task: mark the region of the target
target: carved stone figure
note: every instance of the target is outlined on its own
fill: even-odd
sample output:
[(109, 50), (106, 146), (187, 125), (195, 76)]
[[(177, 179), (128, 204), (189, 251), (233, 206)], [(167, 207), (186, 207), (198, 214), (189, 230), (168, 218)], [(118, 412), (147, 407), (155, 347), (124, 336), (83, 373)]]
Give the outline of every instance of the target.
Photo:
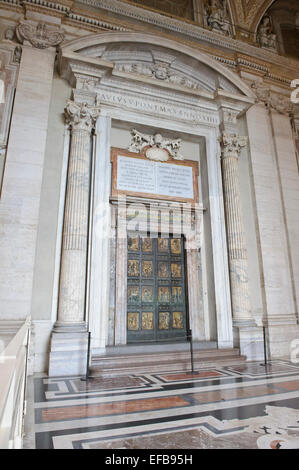
[(5, 37), (5, 40), (9, 41), (13, 41), (15, 32), (13, 28), (7, 28), (5, 32), (4, 39)]
[(16, 27), (16, 34), (18, 39), (22, 44), (26, 40), (33, 46), (37, 48), (42, 49), (59, 45), (64, 39), (64, 35), (61, 31), (48, 29), (45, 24), (40, 22), (36, 25), (27, 21), (23, 21)]
[(212, 30), (220, 32), (227, 35), (231, 35), (231, 28), (229, 15), (226, 0), (206, 0), (205, 6), (206, 22), (207, 24)]
[(155, 63), (155, 65), (138, 62), (137, 63), (115, 64), (115, 70), (122, 72), (128, 73), (132, 73), (156, 79), (167, 82), (187, 88), (194, 90), (201, 89), (198, 83), (190, 78), (173, 71), (170, 66), (166, 63)]
[(276, 35), (277, 34), (273, 33), (273, 29), (271, 24), (271, 20), (269, 16), (265, 16), (262, 20), (262, 21), (258, 29), (257, 37), (258, 43), (259, 41), (260, 46), (276, 50), (277, 48), (277, 40)]
[(146, 134), (140, 132), (133, 128), (131, 132), (132, 136), (132, 141), (130, 146), (129, 146), (128, 150), (137, 153), (139, 153), (145, 150), (145, 156), (151, 160), (162, 161), (167, 161), (171, 157), (178, 160), (183, 160), (184, 158), (182, 154), (180, 153), (181, 139), (165, 139), (162, 135), (158, 133), (154, 135), (150, 135)]
[(153, 69), (153, 74), (155, 77), (156, 78), (160, 80), (165, 80), (169, 78), (169, 73), (170, 75), (169, 69), (169, 65), (166, 63), (157, 63), (153, 66), (152, 71)]
[(20, 63), (21, 59), (22, 51), (22, 47), (19, 45), (15, 47), (14, 52), (13, 58), (13, 62)]

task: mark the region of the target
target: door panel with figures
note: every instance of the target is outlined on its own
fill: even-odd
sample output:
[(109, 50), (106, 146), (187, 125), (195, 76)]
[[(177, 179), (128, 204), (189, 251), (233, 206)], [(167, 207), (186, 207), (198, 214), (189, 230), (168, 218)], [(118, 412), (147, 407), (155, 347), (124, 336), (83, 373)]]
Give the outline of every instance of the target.
[(171, 340), (176, 341), (183, 340), (186, 336), (187, 323), (186, 313), (184, 258), (184, 249), (183, 238), (175, 238), (171, 236), (167, 238), (156, 238), (142, 237), (136, 233), (128, 237), (127, 291), (127, 343), (166, 341)]

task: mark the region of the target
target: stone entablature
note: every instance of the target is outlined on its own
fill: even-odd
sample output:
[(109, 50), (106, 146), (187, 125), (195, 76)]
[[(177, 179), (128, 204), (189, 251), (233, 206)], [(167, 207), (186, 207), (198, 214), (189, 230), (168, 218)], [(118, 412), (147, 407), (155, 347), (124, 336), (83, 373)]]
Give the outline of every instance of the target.
[[(115, 0), (82, 0), (82, 5), (86, 5), (87, 9), (75, 7), (72, 1), (61, 0), (57, 3), (45, 0), (30, 0), (21, 3), (20, 0), (0, 0), (4, 8), (17, 10), (21, 15), (24, 10), (30, 14), (39, 14), (56, 17), (61, 24), (71, 28), (67, 32), (67, 39), (71, 39), (73, 26), (91, 32), (108, 30), (117, 31), (129, 31), (136, 30), (149, 32), (148, 26), (142, 26), (145, 22), (175, 34), (179, 33), (188, 38), (188, 44), (192, 43), (226, 65), (239, 69), (243, 67), (248, 68), (254, 73), (260, 68), (255, 66), (257, 62), (262, 61), (267, 69), (266, 76), (274, 82), (284, 82), (286, 87), (294, 77), (298, 68), (298, 62), (294, 59), (279, 55), (272, 49), (268, 47), (258, 47), (247, 40), (243, 41), (241, 37), (234, 39), (228, 35), (210, 30), (195, 23), (189, 24), (179, 19), (168, 17), (166, 22), (164, 16), (156, 12), (151, 11)], [(248, 60), (243, 64), (234, 58), (240, 54), (247, 56)], [(98, 12), (93, 17), (88, 10), (88, 5), (98, 8)], [(133, 29), (131, 22), (126, 21), (127, 17), (137, 19)], [(187, 43), (183, 37), (175, 37), (179, 43)], [(120, 15), (115, 17), (111, 23), (110, 11)], [(281, 69), (285, 77), (281, 77), (277, 71)]]
[(207, 44), (222, 48), (224, 47), (235, 52), (246, 54), (263, 60), (267, 62), (288, 66), (294, 68), (298, 67), (297, 61), (281, 56), (277, 57), (277, 54), (268, 49), (260, 48), (243, 41), (234, 39), (229, 36), (219, 32), (211, 31), (196, 24), (188, 24), (178, 19), (167, 17), (167, 22), (164, 15), (147, 10), (138, 8), (137, 6), (125, 4), (117, 0), (82, 0), (83, 4), (96, 6), (104, 10), (111, 11), (120, 15), (136, 19), (137, 21), (149, 23), (177, 33), (180, 33), (195, 40), (199, 40)]
[(268, 109), (272, 109), (276, 111), (281, 114), (292, 115), (295, 111), (296, 106), (290, 101), (290, 96), (286, 96), (276, 91), (272, 91), (271, 88), (262, 82), (255, 82), (251, 84), (251, 87), (254, 91), (257, 97), (257, 101), (265, 104)]

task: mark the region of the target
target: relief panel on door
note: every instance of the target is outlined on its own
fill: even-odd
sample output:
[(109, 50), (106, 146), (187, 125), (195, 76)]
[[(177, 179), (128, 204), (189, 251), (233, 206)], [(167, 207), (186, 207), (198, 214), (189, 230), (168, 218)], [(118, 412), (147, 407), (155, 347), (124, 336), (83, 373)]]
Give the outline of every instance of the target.
[(141, 237), (137, 235), (128, 236), (127, 294), (127, 343), (166, 341), (179, 341), (185, 339), (187, 326), (186, 317), (185, 283), (184, 268), (184, 255), (183, 238), (157, 238)]

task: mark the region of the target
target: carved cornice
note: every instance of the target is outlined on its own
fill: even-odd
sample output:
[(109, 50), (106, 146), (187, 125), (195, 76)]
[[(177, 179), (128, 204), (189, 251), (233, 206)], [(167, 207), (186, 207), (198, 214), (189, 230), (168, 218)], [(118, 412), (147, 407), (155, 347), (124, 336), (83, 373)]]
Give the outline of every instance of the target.
[(41, 22), (37, 24), (27, 21), (23, 21), (19, 23), (16, 29), (16, 33), (18, 40), (22, 43), (27, 40), (33, 47), (40, 49), (45, 49), (49, 47), (53, 47), (59, 45), (64, 39), (64, 33), (60, 30), (49, 29), (45, 24)]
[(100, 113), (100, 106), (91, 106), (86, 103), (77, 103), (71, 100), (68, 100), (65, 110), (65, 117), (67, 124), (69, 124), (73, 132), (74, 131), (86, 131), (90, 133), (93, 128), (94, 128), (96, 120)]
[(286, 114), (290, 115), (294, 111), (294, 107), (290, 100), (290, 96), (286, 96), (278, 93), (273, 92), (268, 86), (263, 83), (254, 82), (250, 85), (257, 97), (257, 101), (265, 104), (268, 109), (273, 109), (278, 112), (282, 114)]
[[(169, 34), (176, 34), (176, 40), (180, 43), (186, 44), (199, 48), (213, 57), (220, 62), (237, 71), (247, 69), (257, 75), (269, 77), (273, 81), (287, 86), (297, 73), (298, 67), (298, 61), (267, 50), (241, 40), (231, 38), (193, 23), (187, 23), (176, 18), (168, 17), (166, 22), (164, 15), (133, 5), (123, 3), (116, 0), (80, 0), (81, 8), (74, 6), (72, 0), (60, 0), (56, 1), (40, 0), (0, 0), (0, 4), (9, 9), (17, 9), (21, 12), (28, 9), (52, 16), (60, 16), (62, 23), (92, 32), (108, 30), (115, 31), (147, 31), (151, 25), (153, 31), (156, 25), (160, 30), (161, 44), (164, 36), (169, 38)], [(235, 52), (237, 56), (242, 54), (249, 59), (234, 59)], [(93, 16), (88, 9), (88, 5), (94, 6), (95, 11)], [(280, 75), (280, 71), (285, 76), (290, 76), (289, 80)], [(110, 12), (116, 13), (113, 21)], [(247, 2), (247, 0), (237, 0), (241, 2)], [(130, 21), (132, 17), (136, 22)], [(261, 9), (259, 4), (257, 9)]]
[(85, 28), (92, 31), (97, 31), (100, 29), (114, 31), (131, 31), (131, 29), (123, 27), (122, 26), (98, 19), (94, 17), (90, 17), (81, 13), (73, 12), (69, 12), (64, 23), (70, 23), (75, 22), (79, 23), (81, 27)]
[(222, 158), (233, 158), (238, 159), (240, 155), (241, 149), (246, 146), (248, 141), (248, 137), (244, 136), (241, 136), (234, 133), (230, 133), (224, 132), (223, 133), (219, 138), (219, 141), (221, 146), (222, 154)]
[(168, 16), (165, 22), (165, 16), (156, 12), (149, 11), (134, 5), (125, 4), (117, 0), (81, 0), (81, 3), (110, 11), (117, 14), (134, 19), (141, 22), (146, 23), (171, 31), (175, 33), (179, 33), (193, 40), (200, 40), (201, 42), (211, 44), (222, 49), (224, 48), (258, 58), (264, 61), (297, 70), (298, 68), (298, 61), (282, 56), (278, 56), (278, 54), (251, 44), (225, 36), (223, 34), (212, 31), (195, 24), (191, 24)]
[[(212, 55), (213, 59), (233, 69), (238, 72), (243, 70), (248, 71), (254, 74), (270, 80), (276, 82), (285, 87), (290, 88), (290, 84), (293, 78), (289, 79), (276, 74), (271, 72), (270, 68), (260, 61), (255, 60), (247, 56), (238, 56), (233, 59), (222, 56), (216, 55)], [(294, 76), (292, 73), (292, 77)]]
[[(133, 5), (123, 3), (117, 0), (80, 0), (80, 5), (90, 5), (98, 10), (93, 17), (87, 9), (74, 7), (72, 0), (59, 0), (59, 2), (44, 0), (0, 0), (0, 4), (7, 5), (7, 8), (17, 8), (21, 11), (32, 8), (48, 15), (61, 17), (63, 23), (70, 25), (81, 25), (82, 29), (90, 31), (113, 30), (117, 31), (148, 30), (148, 26), (143, 27), (142, 23), (147, 23), (153, 27), (158, 26), (161, 31), (183, 35), (177, 41), (188, 43), (183, 37), (187, 38), (188, 42), (198, 43), (199, 40), (202, 51), (209, 46), (213, 48), (209, 53), (222, 62), (232, 67), (239, 67), (233, 60), (231, 64), (224, 58), (225, 52), (219, 52), (225, 49), (229, 52), (235, 52), (252, 57), (252, 64), (259, 60), (285, 69), (289, 69), (291, 74), (298, 70), (298, 61), (278, 54), (269, 50), (259, 47), (242, 40), (234, 39), (195, 24), (186, 22), (172, 17), (167, 17), (167, 22), (164, 15)], [(112, 23), (109, 11), (119, 15), (123, 18), (115, 16)], [(259, 67), (248, 65), (253, 70), (259, 71)], [(136, 23), (125, 20), (128, 18), (136, 19)], [(279, 80), (278, 76), (274, 75), (273, 80)], [(262, 10), (259, 3), (256, 8)], [(215, 54), (217, 47), (219, 51)], [(252, 4), (249, 9), (252, 11)], [(238, 0), (244, 2), (248, 0)]]

